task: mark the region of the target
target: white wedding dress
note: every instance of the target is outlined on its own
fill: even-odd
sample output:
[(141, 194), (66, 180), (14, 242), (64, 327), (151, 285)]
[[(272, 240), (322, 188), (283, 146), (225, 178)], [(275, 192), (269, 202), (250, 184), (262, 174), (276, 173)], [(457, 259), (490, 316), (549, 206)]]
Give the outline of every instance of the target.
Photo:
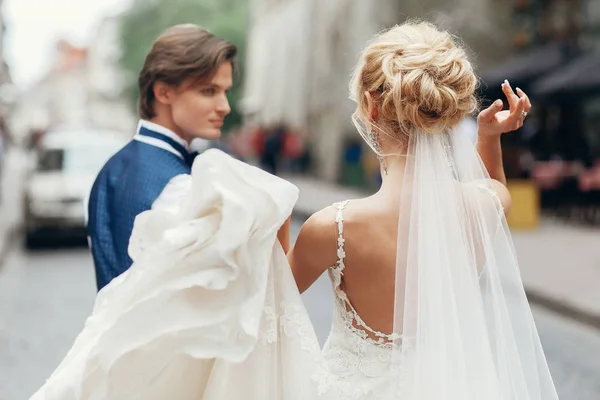
[(46, 383), (31, 399), (38, 400), (166, 400), (224, 400), (393, 399), (394, 395), (385, 395), (398, 383), (392, 379), (391, 353), (398, 342), (394, 337), (371, 330), (358, 316), (341, 287), (344, 265), (343, 210), (346, 203), (338, 204), (337, 222), (339, 230), (338, 262), (329, 271), (336, 296), (335, 310), (331, 333), (322, 352), (302, 301), (284, 253), (277, 239), (277, 230), (290, 215), (299, 191), (292, 184), (234, 159), (217, 150), (208, 150), (196, 159), (191, 176), (181, 176), (175, 182), (178, 195), (168, 196), (153, 209), (137, 216), (130, 244), (130, 253), (134, 261), (132, 267), (100, 292), (92, 314), (66, 357)]

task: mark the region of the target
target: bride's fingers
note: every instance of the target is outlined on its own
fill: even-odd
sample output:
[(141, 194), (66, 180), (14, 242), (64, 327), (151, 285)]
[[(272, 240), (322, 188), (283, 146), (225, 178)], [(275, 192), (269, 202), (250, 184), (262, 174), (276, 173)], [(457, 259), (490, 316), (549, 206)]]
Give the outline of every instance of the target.
[(512, 109), (516, 106), (519, 99), (519, 98), (514, 92), (507, 79), (502, 84), (502, 90), (506, 96), (509, 103), (511, 109)]
[(524, 101), (524, 110), (525, 112), (529, 112), (531, 110), (532, 106), (532, 105), (527, 94), (519, 88), (516, 88), (517, 93), (521, 99), (522, 98)]
[(502, 100), (498, 99), (487, 108), (481, 111), (478, 116), (478, 120), (481, 121), (488, 122), (492, 121), (496, 113), (502, 110), (503, 106), (503, 104)]
[(524, 118), (523, 114), (524, 108), (524, 99), (519, 98), (515, 106), (507, 118), (505, 122), (508, 127), (513, 130), (518, 129)]

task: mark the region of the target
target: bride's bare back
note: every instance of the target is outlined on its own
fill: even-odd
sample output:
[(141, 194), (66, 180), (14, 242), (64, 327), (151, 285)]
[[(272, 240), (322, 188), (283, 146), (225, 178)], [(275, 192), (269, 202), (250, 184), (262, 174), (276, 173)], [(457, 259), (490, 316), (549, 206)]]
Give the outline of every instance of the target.
[[(393, 332), (394, 324), (394, 312), (398, 226), (399, 214), (401, 207), (397, 199), (400, 199), (401, 176), (392, 172), (386, 178), (380, 191), (370, 197), (348, 201), (342, 212), (344, 265), (341, 288), (347, 295), (350, 303), (368, 327), (376, 331), (388, 334)], [(303, 226), (293, 249), (289, 252), (288, 257), (299, 290), (304, 293), (324, 271), (335, 266), (339, 258), (339, 232), (336, 216), (338, 209), (333, 205), (314, 214)], [(485, 185), (490, 187), (496, 195), (501, 209), (508, 210), (511, 202), (510, 194), (504, 185), (497, 181), (487, 180)], [(485, 201), (496, 202), (486, 193), (466, 186), (462, 189), (470, 192), (469, 196), (490, 197), (486, 200), (478, 199), (479, 204)], [(489, 206), (493, 213), (487, 216), (486, 223), (493, 227), (497, 222), (496, 207)], [(483, 267), (483, 257), (478, 257), (481, 261), (478, 266)]]
[[(343, 277), (341, 287), (346, 293), (352, 305), (358, 314), (371, 329), (385, 333), (392, 333), (393, 327), (396, 255), (398, 220), (398, 206), (386, 201), (380, 193), (367, 198), (349, 201), (343, 212), (343, 248), (345, 252)], [(337, 210), (335, 206), (330, 206), (313, 215), (304, 225), (299, 235), (295, 246), (288, 256), (295, 279), (301, 292), (305, 291), (323, 272), (334, 265), (338, 259), (338, 226), (335, 221)]]

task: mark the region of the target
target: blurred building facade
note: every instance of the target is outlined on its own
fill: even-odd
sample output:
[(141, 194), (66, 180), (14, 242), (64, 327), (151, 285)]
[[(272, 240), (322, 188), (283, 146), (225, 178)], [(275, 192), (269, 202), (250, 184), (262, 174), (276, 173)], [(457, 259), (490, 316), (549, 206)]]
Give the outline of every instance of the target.
[(2, 6), (3, 0), (0, 0), (0, 131), (0, 141), (6, 136), (6, 126), (5, 122), (11, 102), (14, 100), (14, 87), (12, 84), (12, 80), (10, 75), (8, 66), (4, 58), (4, 38), (6, 29), (2, 12)]
[(598, 48), (600, 37), (600, 3), (596, 0), (516, 0), (513, 5), (513, 16), (512, 21), (514, 44), (517, 49), (554, 42), (566, 42), (577, 43), (585, 47), (591, 47)]
[(460, 35), (476, 56), (474, 60), (476, 65), (483, 68), (506, 56), (513, 46), (504, 34), (510, 25), (511, 10), (503, 2), (492, 0), (454, 0), (450, 1), (430, 0), (252, 0), (245, 89), (245, 105), (251, 109), (255, 122), (267, 126), (282, 123), (304, 132), (312, 144), (313, 171), (321, 178), (330, 181), (339, 180), (343, 163), (342, 156), (347, 142), (358, 135), (349, 119), (355, 105), (349, 99), (348, 82), (361, 50), (372, 36), (382, 29), (415, 17), (427, 19)]
[[(507, 137), (513, 146), (526, 146), (535, 153), (536, 160), (547, 161), (554, 159), (577, 161), (589, 165), (600, 157), (600, 129), (596, 123), (600, 118), (600, 2), (596, 0), (520, 0), (514, 3), (512, 29), (513, 34), (514, 56), (508, 63), (497, 65), (495, 70), (483, 75), (490, 88), (496, 88), (504, 77), (527, 91), (537, 104), (534, 117), (535, 127), (531, 124), (523, 130)], [(533, 140), (526, 139), (526, 144), (520, 139), (531, 136)], [(518, 172), (522, 175), (528, 171)]]
[(11, 130), (18, 141), (27, 141), (33, 133), (58, 128), (105, 128), (131, 133), (136, 121), (125, 100), (122, 88), (122, 73), (119, 67), (119, 49), (118, 26), (114, 18), (107, 18), (102, 21), (93, 40), (87, 48), (79, 48), (64, 40), (58, 42), (52, 67), (41, 80), (23, 92), (20, 96), (11, 115)]
[(125, 73), (119, 64), (121, 54), (119, 21), (118, 17), (107, 17), (102, 21), (92, 42), (88, 47), (87, 68), (87, 81), (88, 89), (87, 103), (89, 112), (88, 123), (95, 126), (124, 131), (132, 135), (138, 118), (132, 113), (130, 105), (124, 93), (124, 89), (126, 85)]
[[(503, 156), (506, 175), (509, 181), (518, 182), (523, 186), (516, 193), (531, 193), (530, 203), (539, 204), (548, 213), (571, 222), (600, 225), (600, 108), (600, 0), (518, 0), (511, 2), (510, 7), (513, 16), (508, 33), (513, 49), (511, 56), (482, 73), (484, 98), (492, 100), (501, 96), (500, 83), (505, 79), (528, 92), (535, 106), (521, 129), (503, 136)], [(520, 200), (513, 196), (513, 204), (519, 204)]]
[(2, 14), (2, 9), (3, 0), (0, 0), (0, 85), (10, 84), (12, 82), (9, 71), (8, 66), (4, 58), (4, 39), (6, 28), (3, 15)]

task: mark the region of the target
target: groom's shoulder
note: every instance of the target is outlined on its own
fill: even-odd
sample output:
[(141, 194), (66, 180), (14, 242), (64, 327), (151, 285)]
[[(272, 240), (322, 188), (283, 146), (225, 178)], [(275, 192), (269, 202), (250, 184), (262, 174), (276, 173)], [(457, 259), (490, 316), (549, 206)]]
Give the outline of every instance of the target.
[(113, 155), (108, 161), (107, 164), (108, 164), (117, 160), (123, 159), (131, 156), (132, 150), (132, 149), (135, 145), (135, 140), (131, 140), (128, 142), (115, 153)]
[(136, 140), (132, 140), (114, 154), (106, 163), (103, 169), (103, 173), (116, 173), (120, 175), (126, 171), (138, 171), (142, 170), (154, 175), (175, 175), (187, 172), (189, 173), (185, 163), (183, 163), (175, 156), (168, 152), (156, 147), (146, 145)]
[(109, 158), (101, 170), (100, 174), (106, 174), (111, 172), (131, 162), (132, 157), (132, 153), (131, 149), (134, 144), (133, 140), (126, 144)]

